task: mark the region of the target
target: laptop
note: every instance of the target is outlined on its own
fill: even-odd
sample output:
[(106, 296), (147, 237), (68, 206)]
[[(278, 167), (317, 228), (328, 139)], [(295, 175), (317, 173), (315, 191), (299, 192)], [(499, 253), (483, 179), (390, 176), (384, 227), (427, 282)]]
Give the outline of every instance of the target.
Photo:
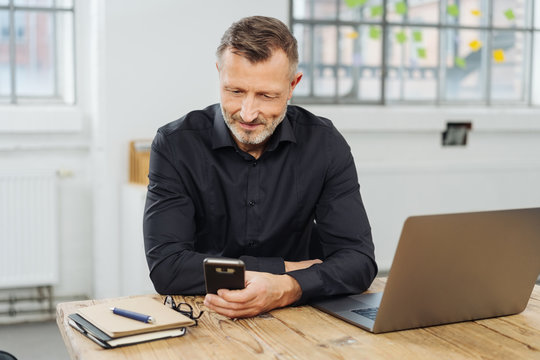
[(409, 217), (405, 222), (383, 293), (367, 293), (322, 299), (311, 303), (314, 307), (373, 333), (379, 333), (480, 319), (516, 314), (525, 309), (540, 271), (540, 208), (520, 209)]

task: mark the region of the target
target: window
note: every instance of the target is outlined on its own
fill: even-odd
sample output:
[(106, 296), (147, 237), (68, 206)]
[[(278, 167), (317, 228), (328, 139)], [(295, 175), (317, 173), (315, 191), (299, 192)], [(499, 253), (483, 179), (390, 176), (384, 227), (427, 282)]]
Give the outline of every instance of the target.
[(0, 0), (0, 104), (50, 103), (61, 104), (73, 104), (75, 100), (74, 71), (74, 9), (73, 0)]
[(394, 103), (490, 105), (501, 104), (531, 105), (535, 84), (532, 80), (534, 60), (540, 62), (534, 51), (533, 44), (540, 45), (540, 5), (531, 0), (291, 0), (291, 27), (299, 46), (299, 71), (304, 72), (304, 78), (297, 88), (293, 100), (298, 103), (363, 104), (390, 104)]

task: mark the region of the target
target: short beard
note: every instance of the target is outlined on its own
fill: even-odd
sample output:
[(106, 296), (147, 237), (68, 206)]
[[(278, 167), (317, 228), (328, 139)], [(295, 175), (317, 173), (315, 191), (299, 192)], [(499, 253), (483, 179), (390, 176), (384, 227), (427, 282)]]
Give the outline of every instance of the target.
[(234, 119), (233, 121), (233, 117), (224, 110), (223, 106), (220, 105), (221, 111), (226, 124), (231, 132), (238, 141), (244, 144), (251, 145), (258, 145), (262, 143), (270, 137), (274, 132), (277, 127), (283, 120), (286, 115), (287, 105), (281, 114), (272, 121), (267, 128), (268, 119), (260, 118), (260, 117), (254, 122), (264, 124), (264, 128), (261, 132), (256, 135), (251, 135), (239, 129), (234, 124), (235, 120), (237, 122), (240, 120)]

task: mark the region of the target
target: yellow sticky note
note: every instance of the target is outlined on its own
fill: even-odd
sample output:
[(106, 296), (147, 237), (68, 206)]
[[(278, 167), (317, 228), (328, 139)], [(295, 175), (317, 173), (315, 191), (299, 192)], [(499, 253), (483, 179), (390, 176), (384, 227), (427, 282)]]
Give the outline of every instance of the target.
[(354, 31), (348, 33), (347, 32), (346, 37), (350, 39), (354, 39), (358, 38), (359, 34), (358, 32)]
[(482, 43), (478, 40), (474, 40), (469, 43), (470, 48), (474, 51), (478, 51), (482, 46)]
[(493, 51), (493, 57), (495, 61), (495, 62), (500, 63), (505, 61), (504, 50), (502, 49), (497, 49)]
[(480, 10), (471, 10), (471, 14), (475, 16), (480, 17), (482, 14)]

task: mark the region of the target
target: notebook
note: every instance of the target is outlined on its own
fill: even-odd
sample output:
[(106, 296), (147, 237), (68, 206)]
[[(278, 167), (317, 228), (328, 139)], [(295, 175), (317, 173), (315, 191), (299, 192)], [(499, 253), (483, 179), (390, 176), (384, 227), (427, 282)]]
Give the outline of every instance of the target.
[(404, 224), (399, 242), (383, 293), (368, 293), (328, 298), (315, 301), (310, 305), (373, 333), (379, 333), (516, 314), (525, 309), (540, 271), (540, 208), (519, 209), (408, 217)]
[[(154, 299), (147, 297), (134, 297), (121, 299), (80, 308), (77, 312), (68, 316), (70, 325), (98, 344), (107, 348), (153, 340), (168, 337), (181, 336), (185, 334), (185, 327), (195, 324), (194, 320), (166, 306)], [(111, 310), (112, 306), (152, 316), (155, 323), (147, 323), (114, 314)]]

